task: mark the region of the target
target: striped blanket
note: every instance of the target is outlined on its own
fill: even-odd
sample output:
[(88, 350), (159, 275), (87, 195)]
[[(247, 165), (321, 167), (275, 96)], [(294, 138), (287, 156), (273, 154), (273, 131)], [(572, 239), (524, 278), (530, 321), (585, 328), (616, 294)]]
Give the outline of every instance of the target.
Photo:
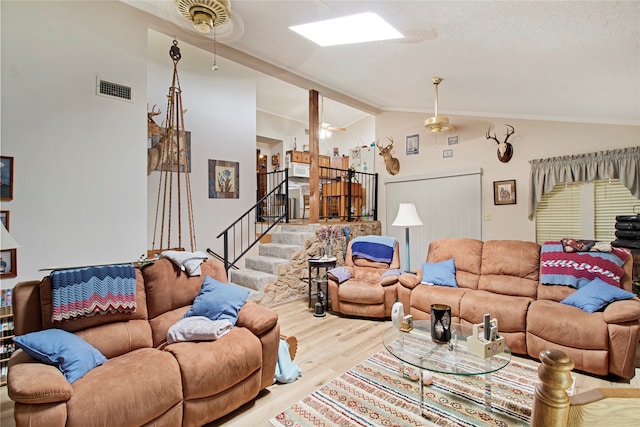
[(392, 237), (370, 235), (372, 236), (359, 236), (352, 240), (352, 255), (372, 261), (386, 263), (391, 263), (393, 258), (396, 239)]
[(542, 284), (555, 285), (564, 285), (579, 288), (598, 278), (613, 286), (620, 287), (620, 281), (623, 274), (622, 266), (630, 255), (627, 251), (615, 248), (610, 252), (565, 252), (560, 241), (544, 242), (541, 251), (540, 278)]
[(110, 266), (90, 267), (55, 271), (51, 272), (52, 288), (52, 322), (56, 322), (99, 314), (118, 313), (134, 313), (136, 309), (136, 275), (135, 268), (131, 265), (108, 265)]

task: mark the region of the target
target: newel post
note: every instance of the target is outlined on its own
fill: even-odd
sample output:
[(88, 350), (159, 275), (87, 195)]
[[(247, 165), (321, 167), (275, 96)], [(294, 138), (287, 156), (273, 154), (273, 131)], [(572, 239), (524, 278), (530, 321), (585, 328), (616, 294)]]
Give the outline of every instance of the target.
[(567, 425), (569, 410), (570, 399), (566, 391), (572, 384), (572, 379), (570, 373), (574, 366), (573, 361), (565, 354), (561, 351), (557, 350), (543, 350), (540, 354), (541, 364), (538, 369), (538, 375), (541, 382), (537, 384), (535, 390), (531, 425), (534, 427), (563, 427)]

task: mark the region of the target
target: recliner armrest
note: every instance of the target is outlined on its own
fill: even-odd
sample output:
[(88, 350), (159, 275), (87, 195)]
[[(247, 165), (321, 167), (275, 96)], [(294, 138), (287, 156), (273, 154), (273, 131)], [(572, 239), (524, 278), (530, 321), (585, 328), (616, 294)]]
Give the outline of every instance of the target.
[(398, 281), (405, 287), (409, 289), (415, 288), (421, 281), (422, 273), (420, 270), (415, 274), (406, 272), (400, 275)]
[(26, 404), (46, 404), (69, 401), (73, 394), (73, 388), (59, 369), (54, 366), (45, 364), (37, 361), (29, 356), (22, 350), (18, 349), (12, 356), (9, 362), (8, 377), (8, 395), (13, 401)]
[(277, 325), (278, 317), (276, 312), (268, 308), (253, 302), (247, 302), (238, 313), (238, 318), (236, 326), (244, 327), (248, 329), (257, 336), (260, 336), (267, 332)]
[(608, 323), (622, 323), (640, 320), (640, 299), (636, 298), (626, 300), (616, 301), (608, 305), (603, 314), (604, 321)]

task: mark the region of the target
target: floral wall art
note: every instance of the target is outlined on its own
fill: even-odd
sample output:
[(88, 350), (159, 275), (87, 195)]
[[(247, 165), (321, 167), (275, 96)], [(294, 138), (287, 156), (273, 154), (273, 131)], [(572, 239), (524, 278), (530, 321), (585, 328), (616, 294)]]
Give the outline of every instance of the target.
[(209, 182), (209, 198), (239, 198), (239, 163), (235, 162), (209, 159), (209, 166), (208, 176)]

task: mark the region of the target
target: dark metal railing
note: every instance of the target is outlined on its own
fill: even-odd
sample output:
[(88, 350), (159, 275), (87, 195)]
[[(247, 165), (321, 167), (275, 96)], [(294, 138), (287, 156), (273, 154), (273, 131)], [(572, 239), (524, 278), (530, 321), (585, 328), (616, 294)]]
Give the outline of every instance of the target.
[[(223, 261), (227, 272), (232, 268), (237, 268), (235, 264), (273, 228), (281, 222), (289, 223), (289, 184), (288, 169), (277, 171), (257, 174), (257, 192), (258, 198), (261, 190), (266, 193), (257, 202), (217, 236), (217, 238), (223, 237), (223, 255), (216, 254), (208, 248), (210, 254), (214, 254)], [(325, 167), (321, 167), (319, 172), (320, 202), (319, 212), (321, 220), (335, 219), (341, 221), (372, 221), (378, 219), (378, 175), (369, 173)]]
[(324, 167), (320, 167), (320, 219), (337, 219), (343, 221), (359, 221), (378, 220), (378, 201), (377, 197), (378, 191), (378, 174)]
[(230, 268), (235, 268), (235, 264), (252, 248), (258, 243), (261, 238), (280, 222), (289, 222), (288, 189), (288, 170), (258, 174), (258, 191), (265, 183), (268, 191), (265, 196), (259, 199), (256, 204), (246, 211), (235, 221), (218, 235), (217, 238), (223, 237), (223, 260), (227, 273)]

